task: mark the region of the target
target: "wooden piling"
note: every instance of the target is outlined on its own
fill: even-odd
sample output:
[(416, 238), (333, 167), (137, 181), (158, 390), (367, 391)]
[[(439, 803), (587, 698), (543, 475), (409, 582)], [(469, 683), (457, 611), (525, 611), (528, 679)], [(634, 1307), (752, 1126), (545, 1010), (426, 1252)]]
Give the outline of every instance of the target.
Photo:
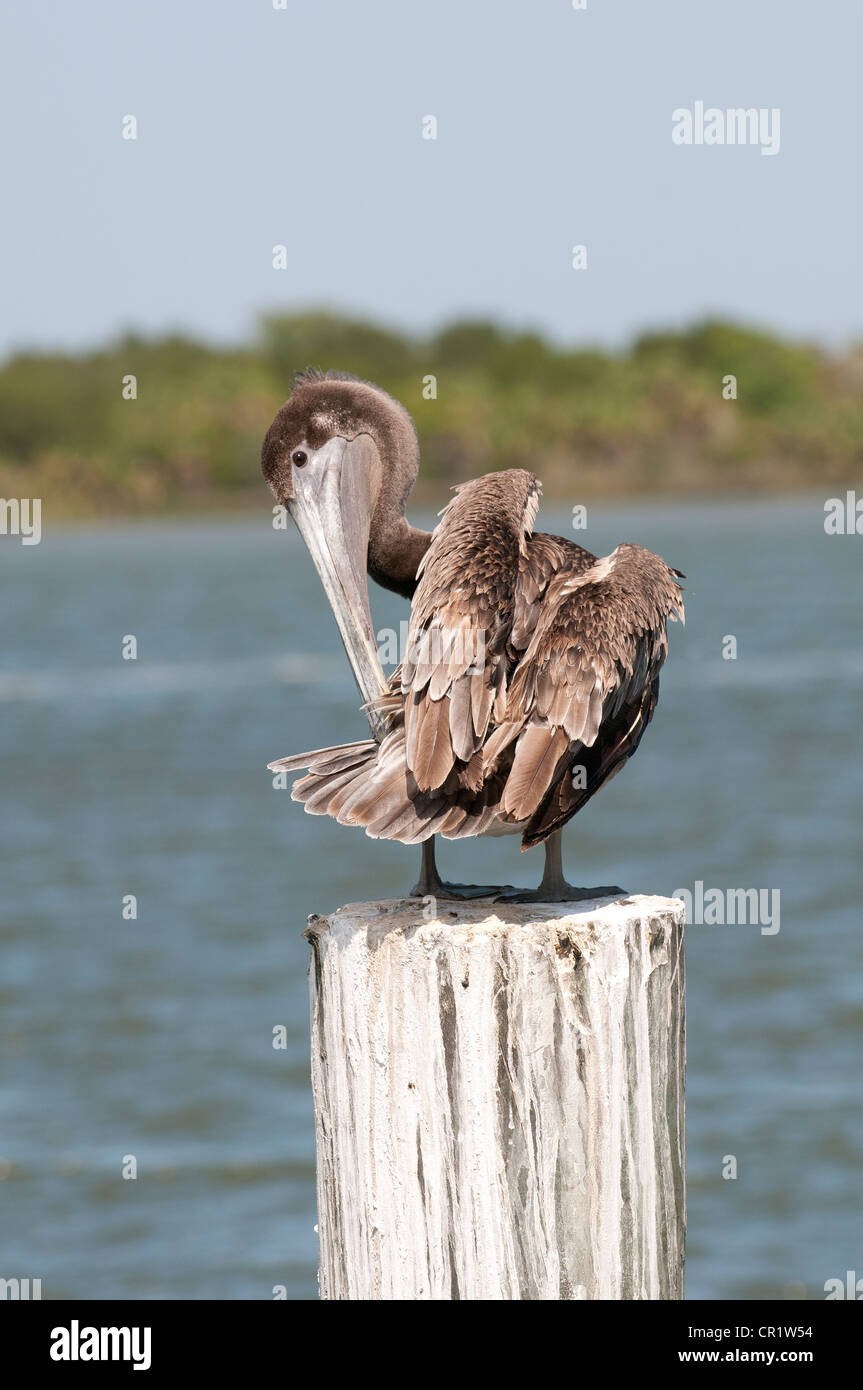
[(351, 905), (326, 918), (310, 918), (313, 1083), (316, 1117), (321, 1298), (366, 1300), (537, 1299), (682, 1299), (685, 1219), (683, 903), (673, 899), (640, 896), (575, 905), (520, 905), (403, 900)]

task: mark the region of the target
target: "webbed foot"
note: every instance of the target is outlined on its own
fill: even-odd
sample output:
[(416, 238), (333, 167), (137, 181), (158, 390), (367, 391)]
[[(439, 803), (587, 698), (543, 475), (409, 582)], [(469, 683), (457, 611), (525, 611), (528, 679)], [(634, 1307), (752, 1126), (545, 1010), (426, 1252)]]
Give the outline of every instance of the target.
[(624, 890), (616, 886), (603, 886), (587, 888), (564, 883), (548, 887), (541, 885), (536, 889), (528, 890), (507, 888), (500, 891), (496, 900), (501, 902), (522, 903), (558, 903), (587, 901), (610, 897), (625, 897)]
[(489, 898), (496, 900), (509, 891), (514, 891), (507, 885), (484, 885), (451, 883), (439, 880), (426, 883), (421, 879), (410, 892), (410, 897), (439, 897), (443, 899), (463, 900)]

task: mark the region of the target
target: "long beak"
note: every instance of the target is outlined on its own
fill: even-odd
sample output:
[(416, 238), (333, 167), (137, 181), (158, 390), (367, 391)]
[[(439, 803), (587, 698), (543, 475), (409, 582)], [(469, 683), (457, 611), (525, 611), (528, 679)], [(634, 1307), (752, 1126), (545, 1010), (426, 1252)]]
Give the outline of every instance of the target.
[(371, 510), (371, 476), (378, 463), (374, 443), (368, 436), (362, 435), (351, 441), (335, 436), (315, 454), (314, 466), (307, 471), (294, 470), (294, 497), (287, 505), (315, 565), (337, 623), (366, 711), (373, 736), (380, 741), (385, 730), (384, 720), (370, 704), (386, 693), (386, 681), (377, 651), (370, 612), (366, 572)]

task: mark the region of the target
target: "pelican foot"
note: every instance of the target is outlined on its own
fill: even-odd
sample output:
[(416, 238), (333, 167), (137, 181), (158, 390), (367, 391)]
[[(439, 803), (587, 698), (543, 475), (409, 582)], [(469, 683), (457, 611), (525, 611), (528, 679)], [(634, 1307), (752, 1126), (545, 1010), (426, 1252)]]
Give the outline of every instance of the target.
[(438, 880), (424, 885), (422, 878), (410, 892), (409, 897), (439, 897), (443, 899), (463, 900), (485, 898), (496, 900), (503, 894), (513, 890), (507, 885), (492, 885), (458, 884)]
[(509, 888), (501, 890), (496, 901), (515, 903), (554, 903), (586, 901), (609, 897), (625, 897), (624, 890), (616, 886), (579, 887), (565, 883), (550, 887), (545, 887), (541, 884), (537, 889), (529, 890)]

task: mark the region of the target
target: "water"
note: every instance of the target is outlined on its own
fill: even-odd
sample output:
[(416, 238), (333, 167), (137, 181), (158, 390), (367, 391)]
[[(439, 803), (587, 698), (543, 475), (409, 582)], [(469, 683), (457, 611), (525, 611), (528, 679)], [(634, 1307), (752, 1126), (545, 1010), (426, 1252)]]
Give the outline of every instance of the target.
[[(179, 524), (54, 533), (49, 520), (40, 547), (5, 540), (0, 555), (5, 602), (0, 657), (0, 753), (4, 789), (0, 1011), (0, 1276), (43, 1279), (43, 1297), (271, 1298), (276, 1284), (297, 1300), (317, 1296), (313, 1132), (309, 1089), (306, 915), (344, 902), (399, 894), (414, 880), (419, 853), (304, 814), (263, 770), (271, 758), (364, 732), (355, 692), (315, 575), (296, 535), (274, 532), (262, 522)], [(568, 828), (565, 845), (570, 878), (665, 894), (690, 884), (781, 890), (781, 931), (770, 937), (753, 925), (688, 929), (689, 1297), (822, 1297), (824, 1280), (863, 1270), (861, 1054), (863, 999), (860, 893), (861, 538), (824, 536), (822, 499), (782, 502), (592, 509), (584, 542), (602, 554), (623, 538), (650, 545), (687, 573), (687, 629), (674, 626), (659, 711), (633, 763)], [(446, 875), (538, 882), (542, 852), (520, 856), (514, 840), (441, 846)], [(406, 609), (398, 598), (375, 594), (376, 625), (396, 624)], [(137, 637), (138, 661), (121, 660), (122, 638)], [(540, 524), (565, 530), (567, 519), (545, 508)], [(722, 639), (737, 637), (737, 661), (722, 660)], [(137, 920), (123, 920), (122, 899), (137, 896)], [(722, 1179), (724, 1156), (737, 1157), (737, 1180)], [(286, 1029), (286, 1048), (272, 1047), (277, 1028)], [(132, 1155), (138, 1179), (121, 1177)]]

